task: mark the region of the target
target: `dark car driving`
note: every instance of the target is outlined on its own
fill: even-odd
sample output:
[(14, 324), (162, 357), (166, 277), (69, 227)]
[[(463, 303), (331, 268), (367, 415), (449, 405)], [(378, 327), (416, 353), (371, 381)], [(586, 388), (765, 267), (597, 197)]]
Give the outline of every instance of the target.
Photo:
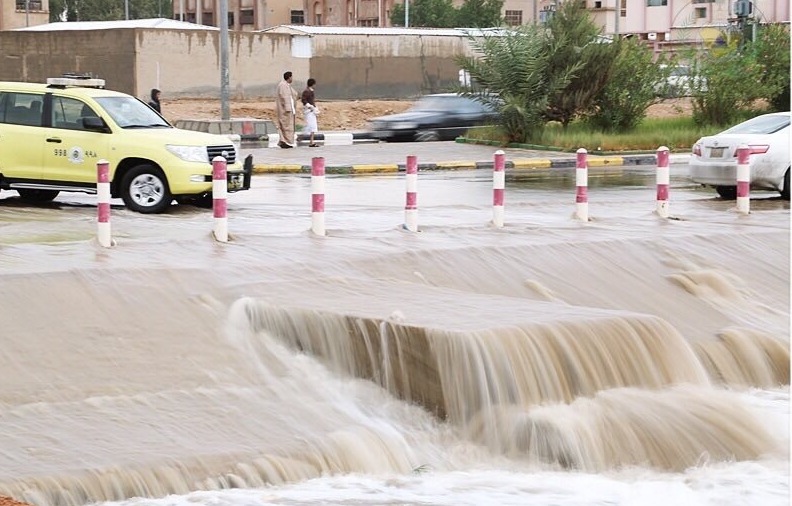
[(487, 106), (473, 99), (452, 93), (426, 95), (420, 99), (406, 112), (371, 119), (371, 135), (378, 139), (390, 141), (425, 141), (452, 140), (463, 134), (471, 127), (492, 123), (497, 120), (498, 114)]

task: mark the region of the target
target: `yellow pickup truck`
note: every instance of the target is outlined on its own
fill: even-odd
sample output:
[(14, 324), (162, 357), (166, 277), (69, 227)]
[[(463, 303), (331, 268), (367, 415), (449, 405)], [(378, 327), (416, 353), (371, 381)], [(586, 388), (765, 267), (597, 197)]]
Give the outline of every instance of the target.
[(253, 160), (242, 163), (234, 143), (226, 136), (176, 129), (144, 102), (130, 95), (105, 89), (102, 79), (54, 78), (45, 83), (0, 82), (0, 190), (16, 190), (24, 200), (43, 202), (53, 200), (61, 191), (96, 193), (97, 161), (104, 159), (110, 163), (111, 195), (122, 199), (129, 209), (143, 213), (159, 213), (167, 210), (174, 201), (206, 206), (211, 204), (212, 178), (212, 159), (221, 155), (228, 161), (227, 181), (229, 193), (249, 189)]

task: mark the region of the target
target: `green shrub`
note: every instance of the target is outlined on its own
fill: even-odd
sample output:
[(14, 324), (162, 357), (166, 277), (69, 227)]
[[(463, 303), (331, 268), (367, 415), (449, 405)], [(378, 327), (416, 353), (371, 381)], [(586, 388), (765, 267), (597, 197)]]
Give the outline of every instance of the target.
[(544, 115), (550, 96), (567, 85), (570, 75), (577, 67), (561, 72), (550, 73), (548, 69), (554, 47), (543, 28), (533, 25), (524, 25), (516, 29), (500, 34), (471, 37), (470, 42), (477, 56), (471, 57), (460, 56), (456, 59), (461, 68), (467, 71), (475, 85), (475, 89), (460, 89), (461, 93), (488, 105), (499, 112), (502, 128), (507, 134), (509, 142), (524, 142), (537, 136), (544, 126)]
[(767, 91), (762, 98), (766, 99), (774, 112), (790, 111), (790, 36), (788, 26), (780, 25), (770, 25), (761, 27), (758, 39), (751, 47), (755, 60), (762, 68), (761, 81)]
[(638, 40), (628, 39), (619, 42), (620, 49), (609, 79), (602, 91), (594, 99), (594, 110), (588, 117), (589, 122), (594, 126), (605, 131), (625, 132), (633, 128), (645, 117), (648, 107), (658, 101), (657, 92), (668, 75), (670, 67), (664, 65), (664, 58), (654, 62), (651, 49)]
[(735, 123), (736, 119), (755, 109), (755, 102), (771, 93), (772, 86), (762, 80), (765, 69), (758, 61), (755, 52), (741, 50), (737, 43), (714, 49), (699, 55), (693, 62), (690, 83), (693, 95), (693, 120), (700, 125), (728, 126)]

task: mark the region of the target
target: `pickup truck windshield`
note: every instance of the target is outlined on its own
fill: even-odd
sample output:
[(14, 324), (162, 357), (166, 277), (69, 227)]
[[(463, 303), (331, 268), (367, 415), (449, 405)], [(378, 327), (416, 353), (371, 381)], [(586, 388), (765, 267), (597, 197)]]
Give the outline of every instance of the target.
[(133, 97), (99, 97), (95, 99), (112, 118), (116, 124), (122, 128), (168, 128), (171, 126), (153, 110), (141, 101)]

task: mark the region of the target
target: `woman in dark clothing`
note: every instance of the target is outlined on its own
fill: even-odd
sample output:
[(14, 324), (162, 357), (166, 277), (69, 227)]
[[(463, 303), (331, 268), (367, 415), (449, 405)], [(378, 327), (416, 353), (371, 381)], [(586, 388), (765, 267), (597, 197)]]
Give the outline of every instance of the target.
[(151, 99), (147, 104), (159, 113), (161, 113), (160, 96), (160, 90), (156, 89), (152, 89), (150, 95)]

